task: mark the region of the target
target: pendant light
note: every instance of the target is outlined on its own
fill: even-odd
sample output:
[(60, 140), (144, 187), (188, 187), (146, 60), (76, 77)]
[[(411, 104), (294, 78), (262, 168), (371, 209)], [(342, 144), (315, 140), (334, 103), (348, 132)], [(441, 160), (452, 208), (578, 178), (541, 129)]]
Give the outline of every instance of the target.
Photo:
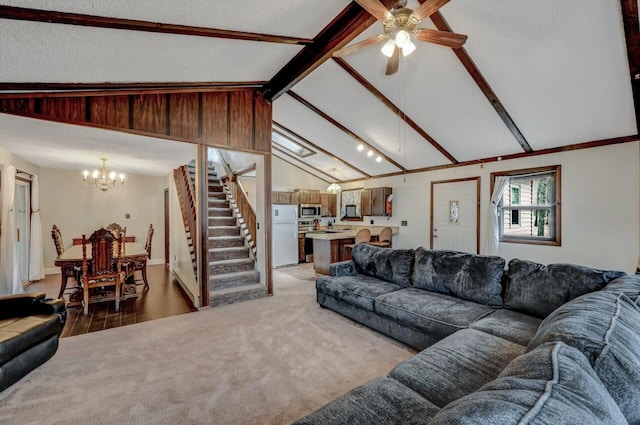
[[(329, 193), (335, 194), (340, 191), (341, 191), (341, 188), (336, 181), (334, 181), (334, 182), (330, 184), (326, 190)], [(334, 180), (338, 180), (337, 179), (336, 174), (337, 169), (336, 168), (332, 168)]]

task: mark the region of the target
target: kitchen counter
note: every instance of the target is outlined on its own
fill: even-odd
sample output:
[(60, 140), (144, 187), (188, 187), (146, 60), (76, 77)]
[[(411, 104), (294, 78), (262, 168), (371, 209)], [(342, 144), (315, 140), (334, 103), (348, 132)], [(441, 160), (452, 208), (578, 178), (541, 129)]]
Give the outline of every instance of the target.
[[(324, 274), (329, 274), (329, 264), (348, 259), (343, 257), (342, 253), (344, 244), (345, 245), (354, 243), (354, 238), (359, 230), (366, 228), (371, 231), (372, 241), (376, 241), (379, 235), (381, 230), (388, 226), (355, 226), (349, 229), (342, 228), (342, 226), (335, 226), (334, 230), (323, 227), (319, 230), (312, 230), (305, 232), (305, 237), (313, 240), (314, 268), (317, 273)], [(392, 230), (392, 234), (398, 234), (399, 228), (389, 226)]]

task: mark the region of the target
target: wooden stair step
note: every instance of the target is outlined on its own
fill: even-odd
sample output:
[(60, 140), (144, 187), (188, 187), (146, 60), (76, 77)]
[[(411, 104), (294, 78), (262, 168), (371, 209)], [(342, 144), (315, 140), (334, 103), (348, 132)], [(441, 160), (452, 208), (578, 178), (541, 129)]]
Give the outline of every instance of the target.
[(234, 236), (213, 236), (208, 238), (209, 248), (218, 248), (233, 247), (244, 246), (244, 237), (240, 235)]
[(249, 248), (245, 246), (238, 247), (234, 247), (214, 248), (209, 249), (209, 261), (211, 262), (235, 259), (249, 258)]
[(252, 258), (242, 258), (238, 259), (232, 259), (217, 261), (209, 261), (209, 266), (210, 274), (212, 275), (229, 273), (241, 271), (253, 270), (255, 262)]

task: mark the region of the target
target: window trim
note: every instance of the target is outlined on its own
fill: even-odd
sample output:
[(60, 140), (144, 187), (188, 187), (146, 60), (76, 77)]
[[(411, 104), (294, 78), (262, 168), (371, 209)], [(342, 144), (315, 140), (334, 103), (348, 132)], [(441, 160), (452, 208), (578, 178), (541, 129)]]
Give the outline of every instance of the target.
[[(555, 173), (555, 183), (554, 187), (555, 197), (555, 201), (552, 205), (555, 209), (554, 238), (544, 239), (537, 237), (522, 237), (504, 236), (503, 231), (504, 225), (501, 217), (500, 224), (500, 235), (499, 239), (500, 243), (512, 243), (538, 245), (557, 246), (561, 246), (561, 209), (561, 165), (555, 165), (551, 166), (539, 167), (511, 170), (491, 173), (491, 180), (490, 194), (493, 193), (495, 178), (501, 176), (515, 177), (546, 173)], [(510, 209), (519, 209), (534, 210), (539, 208), (528, 206), (517, 205), (519, 206), (509, 206)]]

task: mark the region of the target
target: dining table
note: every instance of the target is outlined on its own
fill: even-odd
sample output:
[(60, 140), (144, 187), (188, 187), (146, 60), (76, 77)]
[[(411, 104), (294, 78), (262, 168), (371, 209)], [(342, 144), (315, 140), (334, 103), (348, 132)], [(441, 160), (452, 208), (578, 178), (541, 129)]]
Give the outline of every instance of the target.
[[(61, 268), (61, 286), (58, 298), (61, 298), (67, 286), (68, 277), (76, 277), (74, 270), (82, 269), (83, 260), (82, 245), (72, 245), (63, 252), (55, 259), (54, 264)], [(136, 242), (128, 242), (124, 244), (121, 256), (121, 262), (133, 264), (134, 270), (141, 270), (145, 284), (147, 284), (146, 267), (148, 255), (143, 244)], [(90, 244), (87, 244), (86, 249), (87, 258), (89, 261), (92, 257), (92, 249)], [(114, 260), (117, 254), (116, 242), (114, 242)]]

